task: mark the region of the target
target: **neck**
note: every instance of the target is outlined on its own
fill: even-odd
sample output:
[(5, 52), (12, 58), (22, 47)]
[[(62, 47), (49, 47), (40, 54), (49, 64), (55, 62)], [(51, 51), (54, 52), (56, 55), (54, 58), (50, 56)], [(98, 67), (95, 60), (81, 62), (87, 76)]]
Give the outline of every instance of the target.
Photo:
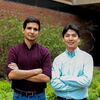
[(73, 53), (76, 48), (67, 48), (67, 50), (71, 53)]
[(32, 45), (36, 43), (35, 41), (30, 41), (24, 38), (24, 40), (26, 44), (29, 49), (33, 46)]

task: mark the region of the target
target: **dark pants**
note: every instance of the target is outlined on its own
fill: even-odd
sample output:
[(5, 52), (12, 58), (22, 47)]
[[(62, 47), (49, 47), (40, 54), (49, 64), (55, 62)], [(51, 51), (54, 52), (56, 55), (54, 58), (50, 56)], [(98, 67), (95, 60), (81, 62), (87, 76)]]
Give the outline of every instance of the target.
[[(76, 99), (68, 99), (60, 97), (57, 97), (56, 100), (78, 100)], [(82, 100), (87, 100), (87, 98), (83, 98), (85, 99), (79, 99)]]

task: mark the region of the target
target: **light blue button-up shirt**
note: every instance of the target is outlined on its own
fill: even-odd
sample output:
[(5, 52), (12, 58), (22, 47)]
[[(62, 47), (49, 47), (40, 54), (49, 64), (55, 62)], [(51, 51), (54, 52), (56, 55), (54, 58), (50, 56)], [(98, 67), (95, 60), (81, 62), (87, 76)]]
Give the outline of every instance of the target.
[(67, 50), (55, 58), (54, 63), (53, 61), (52, 74), (51, 84), (54, 89), (55, 89), (55, 93), (56, 95), (64, 98), (71, 99), (71, 98), (74, 99), (78, 100), (88, 97), (88, 87), (90, 84), (92, 79), (93, 71), (93, 60), (91, 55), (83, 51), (78, 48), (76, 48), (76, 49), (72, 54)]

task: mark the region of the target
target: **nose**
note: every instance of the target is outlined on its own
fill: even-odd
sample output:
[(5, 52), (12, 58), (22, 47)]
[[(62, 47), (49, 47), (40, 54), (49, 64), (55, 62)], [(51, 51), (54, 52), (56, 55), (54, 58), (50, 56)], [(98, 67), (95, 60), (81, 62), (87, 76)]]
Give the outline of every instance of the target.
[(74, 38), (71, 36), (69, 36), (69, 40), (72, 40)]
[(31, 29), (31, 33), (34, 33), (34, 29)]

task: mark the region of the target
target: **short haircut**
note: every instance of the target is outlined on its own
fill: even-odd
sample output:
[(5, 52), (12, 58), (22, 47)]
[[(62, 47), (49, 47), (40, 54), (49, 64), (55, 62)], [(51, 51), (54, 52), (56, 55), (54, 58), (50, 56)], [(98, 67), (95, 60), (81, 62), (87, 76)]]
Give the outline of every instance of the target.
[(63, 38), (64, 36), (69, 29), (74, 30), (77, 34), (79, 38), (80, 36), (80, 31), (78, 27), (74, 25), (66, 25), (63, 30), (62, 34)]
[(30, 17), (26, 19), (23, 24), (23, 28), (25, 29), (27, 25), (27, 24), (32, 22), (38, 24), (39, 28), (40, 31), (40, 21), (37, 19), (33, 17)]

